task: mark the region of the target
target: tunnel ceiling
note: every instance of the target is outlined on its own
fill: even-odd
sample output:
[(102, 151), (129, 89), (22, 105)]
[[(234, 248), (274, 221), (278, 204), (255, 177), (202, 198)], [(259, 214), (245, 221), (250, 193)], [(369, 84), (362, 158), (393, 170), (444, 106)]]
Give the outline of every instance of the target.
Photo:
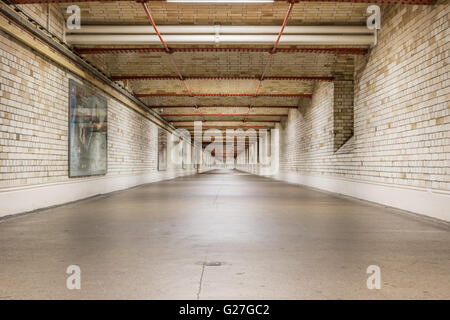
[[(175, 126), (189, 129), (194, 120), (202, 120), (204, 126), (241, 126), (259, 128), (271, 128), (287, 117), (289, 108), (296, 108), (300, 98), (311, 98), (316, 81), (332, 81), (337, 76), (353, 75), (355, 57), (366, 52), (368, 45), (285, 45), (281, 41), (272, 57), (270, 52), (274, 44), (178, 45), (168, 44), (173, 53), (167, 53), (161, 44), (117, 45), (76, 44), (75, 48), (94, 64), (102, 69), (116, 81), (121, 81), (138, 97)], [(152, 1), (146, 3), (157, 26), (217, 25), (254, 26), (275, 26), (281, 29), (290, 3), (283, 1), (266, 4), (182, 4)], [(331, 2), (299, 2), (294, 5), (287, 21), (287, 26), (365, 26), (367, 3)], [(151, 26), (142, 3), (134, 2), (113, 1), (109, 2), (80, 2), (76, 4), (81, 8), (82, 25), (140, 25)], [(71, 2), (58, 4), (62, 15), (68, 16), (66, 11)], [(175, 62), (186, 83), (181, 81), (171, 59)], [(263, 74), (264, 80), (260, 81)]]

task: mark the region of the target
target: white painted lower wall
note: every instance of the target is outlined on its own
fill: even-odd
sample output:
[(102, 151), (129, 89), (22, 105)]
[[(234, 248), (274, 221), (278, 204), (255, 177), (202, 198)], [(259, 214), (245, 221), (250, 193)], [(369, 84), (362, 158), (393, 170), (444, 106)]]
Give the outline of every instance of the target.
[[(354, 197), (360, 199), (407, 211), (440, 220), (450, 222), (450, 192), (445, 190), (429, 189), (403, 186), (390, 184), (374, 183), (357, 180), (347, 179), (336, 177), (313, 175), (304, 174), (293, 172), (279, 172), (276, 174), (263, 176), (286, 182), (320, 189), (338, 194)], [(255, 170), (240, 168), (239, 169), (255, 174)]]
[[(196, 174), (196, 169), (184, 170), (176, 170), (157, 172), (153, 172), (145, 174), (108, 176), (103, 176), (90, 179), (77, 180), (58, 183), (4, 189), (0, 190), (0, 217), (12, 215), (63, 204), (103, 194), (126, 189), (144, 184), (151, 183), (183, 176)], [(207, 169), (202, 172), (208, 171)]]

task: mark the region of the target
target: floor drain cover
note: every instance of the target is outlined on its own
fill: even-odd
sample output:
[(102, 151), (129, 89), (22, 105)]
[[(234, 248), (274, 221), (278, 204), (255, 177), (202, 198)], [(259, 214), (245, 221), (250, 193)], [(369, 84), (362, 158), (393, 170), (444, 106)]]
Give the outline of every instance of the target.
[(222, 264), (222, 262), (205, 262), (204, 265), (207, 266), (221, 266)]

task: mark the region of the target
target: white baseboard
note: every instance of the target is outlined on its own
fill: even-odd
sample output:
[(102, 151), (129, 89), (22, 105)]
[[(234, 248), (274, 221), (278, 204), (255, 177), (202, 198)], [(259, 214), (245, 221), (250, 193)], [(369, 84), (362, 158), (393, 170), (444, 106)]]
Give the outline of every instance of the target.
[(292, 183), (316, 188), (343, 195), (349, 196), (403, 210), (441, 220), (450, 222), (450, 191), (403, 186), (378, 183), (374, 183), (334, 177), (301, 174), (292, 172), (294, 173), (280, 173), (268, 176), (275, 179)]
[(145, 174), (95, 177), (91, 179), (73, 180), (66, 182), (5, 189), (0, 190), (0, 217), (27, 212), (71, 202), (99, 195), (129, 188), (144, 184), (170, 179), (182, 176), (195, 174), (197, 171), (193, 170), (182, 170), (158, 172), (153, 172)]
[[(366, 182), (341, 178), (301, 174), (297, 173), (279, 173), (275, 175), (264, 175), (274, 179), (291, 183), (308, 186), (369, 201), (427, 216), (445, 221), (450, 221), (450, 191), (420, 188)], [(26, 212), (71, 202), (98, 195), (125, 189), (140, 185), (175, 178), (181, 176), (196, 174), (194, 170), (158, 172), (137, 175), (117, 176), (109, 176), (51, 184), (0, 190), (0, 217)]]

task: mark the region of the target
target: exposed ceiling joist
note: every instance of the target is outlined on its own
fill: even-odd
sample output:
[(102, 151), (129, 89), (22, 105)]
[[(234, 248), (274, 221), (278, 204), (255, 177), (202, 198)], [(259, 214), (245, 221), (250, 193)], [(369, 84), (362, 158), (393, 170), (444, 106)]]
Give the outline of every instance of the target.
[[(271, 126), (257, 126), (249, 125), (251, 126), (235, 125), (231, 126), (213, 125), (202, 125), (202, 128), (218, 128), (216, 129), (225, 128), (259, 128), (272, 129), (275, 127)], [(194, 128), (194, 125), (183, 125), (181, 126), (177, 126), (177, 128)]]
[[(273, 109), (296, 109), (299, 107), (296, 105), (287, 106), (285, 105), (266, 105), (268, 106), (261, 105), (257, 106), (241, 105), (198, 105), (198, 108), (227, 108), (225, 109), (232, 108), (245, 108), (258, 109), (262, 108)], [(162, 105), (158, 106), (149, 106), (153, 109), (161, 109), (180, 108), (193, 108), (192, 106), (180, 105)]]
[(211, 116), (226, 116), (235, 117), (244, 116), (265, 117), (286, 117), (289, 115), (285, 114), (244, 114), (222, 113), (206, 114), (204, 113), (200, 115), (200, 114), (191, 113), (177, 114), (163, 113), (165, 114), (160, 114), (160, 116), (165, 117), (189, 117), (204, 116), (202, 117)]
[[(276, 2), (289, 2), (293, 1), (298, 2), (324, 2), (357, 3), (362, 3), (385, 4), (394, 4), (417, 5), (428, 5), (433, 3), (433, 0), (273, 0)], [(25, 4), (48, 3), (62, 3), (85, 2), (101, 2), (105, 3), (110, 2), (115, 2), (110, 0), (75, 0), (77, 1), (71, 0), (10, 0), (17, 4)], [(131, 0), (114, 0), (120, 2), (128, 2)], [(165, 1), (167, 0), (152, 0), (146, 2)]]
[[(329, 82), (333, 81), (334, 77), (309, 77), (287, 76), (288, 77), (280, 76), (266, 76), (263, 80), (291, 81), (324, 81)], [(143, 76), (112, 76), (111, 78), (116, 81), (133, 80), (180, 80), (179, 76), (154, 76), (147, 75)], [(243, 77), (231, 76), (184, 76), (183, 78), (186, 80), (260, 80), (260, 77), (249, 77), (241, 76)]]

